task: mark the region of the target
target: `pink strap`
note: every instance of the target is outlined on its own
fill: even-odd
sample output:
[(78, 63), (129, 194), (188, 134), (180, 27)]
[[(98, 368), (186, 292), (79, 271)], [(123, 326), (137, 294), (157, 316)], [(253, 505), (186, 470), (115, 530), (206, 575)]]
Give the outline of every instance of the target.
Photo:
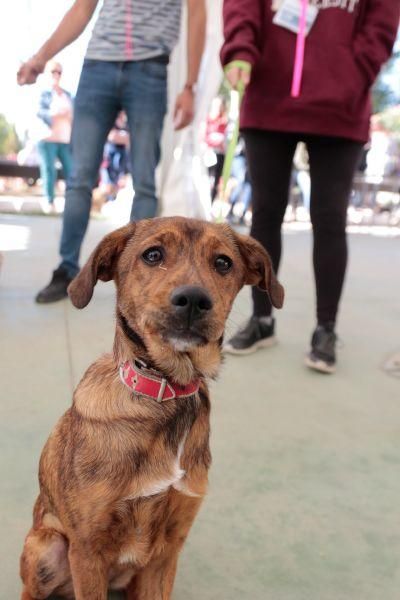
[(131, 0), (125, 0), (125, 59), (132, 59), (133, 55), (133, 45), (132, 36), (133, 38), (132, 9)]
[(295, 60), (292, 83), (291, 96), (295, 98), (299, 97), (302, 79), (304, 60), (306, 29), (306, 18), (307, 14), (308, 0), (301, 0), (301, 12), (299, 26), (299, 31), (297, 36), (296, 47)]

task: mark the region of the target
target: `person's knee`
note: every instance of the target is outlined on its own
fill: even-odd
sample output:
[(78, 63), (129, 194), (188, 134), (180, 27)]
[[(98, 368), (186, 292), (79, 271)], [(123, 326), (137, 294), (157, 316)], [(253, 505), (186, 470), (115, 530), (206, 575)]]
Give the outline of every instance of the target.
[(69, 175), (67, 183), (67, 190), (82, 190), (91, 193), (92, 189), (95, 187), (98, 175), (96, 170), (95, 174), (91, 169), (80, 166), (75, 170), (74, 168)]
[(265, 206), (259, 207), (253, 205), (253, 220), (257, 225), (263, 229), (269, 229), (272, 231), (277, 229), (279, 230), (282, 224), (284, 218), (286, 207), (269, 206)]
[(338, 212), (318, 210), (318, 211), (311, 209), (310, 213), (310, 217), (314, 232), (317, 235), (340, 236), (344, 236), (346, 231), (346, 214)]

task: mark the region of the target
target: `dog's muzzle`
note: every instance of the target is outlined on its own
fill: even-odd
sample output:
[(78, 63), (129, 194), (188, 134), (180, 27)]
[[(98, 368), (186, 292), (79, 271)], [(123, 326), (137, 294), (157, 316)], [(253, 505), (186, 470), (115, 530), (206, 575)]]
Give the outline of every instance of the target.
[(208, 317), (209, 314), (213, 307), (213, 303), (211, 297), (205, 289), (198, 286), (180, 286), (172, 292), (170, 299), (172, 310), (175, 320), (180, 321), (183, 326), (189, 330), (194, 323)]
[(212, 299), (206, 290), (198, 286), (181, 286), (172, 291), (170, 298), (170, 309), (164, 333), (164, 337), (177, 351), (187, 351), (196, 346), (207, 344), (208, 342), (210, 330), (210, 316), (212, 311), (213, 305)]

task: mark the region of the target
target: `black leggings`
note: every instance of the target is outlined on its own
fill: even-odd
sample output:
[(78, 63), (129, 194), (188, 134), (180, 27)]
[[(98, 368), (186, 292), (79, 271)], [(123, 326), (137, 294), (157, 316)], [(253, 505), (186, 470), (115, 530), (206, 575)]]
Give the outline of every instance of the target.
[(211, 199), (213, 202), (218, 193), (219, 182), (222, 175), (225, 155), (220, 153), (216, 153), (216, 164), (210, 169), (211, 173), (214, 173), (214, 181), (213, 186), (211, 192)]
[[(359, 161), (363, 144), (352, 140), (331, 137), (266, 131), (249, 129), (244, 131), (249, 170), (253, 189), (252, 201), (253, 213), (251, 235), (262, 243), (270, 255), (276, 272), (278, 271), (281, 255), (281, 227), (288, 201), (293, 157), (298, 141), (304, 141), (307, 146), (310, 164), (311, 192), (310, 213), (314, 236), (313, 261), (316, 286), (318, 324), (335, 323), (344, 280), (347, 261), (346, 221), (347, 209), (353, 176)], [(266, 294), (253, 287), (254, 314), (258, 316), (269, 316), (272, 309)]]

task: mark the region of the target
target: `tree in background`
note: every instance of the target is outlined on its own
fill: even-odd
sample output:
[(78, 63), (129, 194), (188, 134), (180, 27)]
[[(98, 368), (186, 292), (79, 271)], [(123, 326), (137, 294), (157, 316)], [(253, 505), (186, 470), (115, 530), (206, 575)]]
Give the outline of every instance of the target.
[(393, 88), (388, 82), (388, 76), (393, 75), (397, 67), (398, 70), (400, 59), (400, 49), (393, 54), (391, 58), (382, 70), (372, 90), (373, 112), (374, 114), (382, 112), (389, 107), (399, 103), (400, 99), (398, 95)]
[(8, 156), (11, 154), (16, 154), (21, 148), (21, 144), (15, 129), (14, 125), (9, 123), (4, 115), (0, 114), (0, 156)]
[(374, 117), (376, 123), (382, 127), (385, 130), (389, 132), (400, 140), (400, 106), (392, 106), (387, 109)]

